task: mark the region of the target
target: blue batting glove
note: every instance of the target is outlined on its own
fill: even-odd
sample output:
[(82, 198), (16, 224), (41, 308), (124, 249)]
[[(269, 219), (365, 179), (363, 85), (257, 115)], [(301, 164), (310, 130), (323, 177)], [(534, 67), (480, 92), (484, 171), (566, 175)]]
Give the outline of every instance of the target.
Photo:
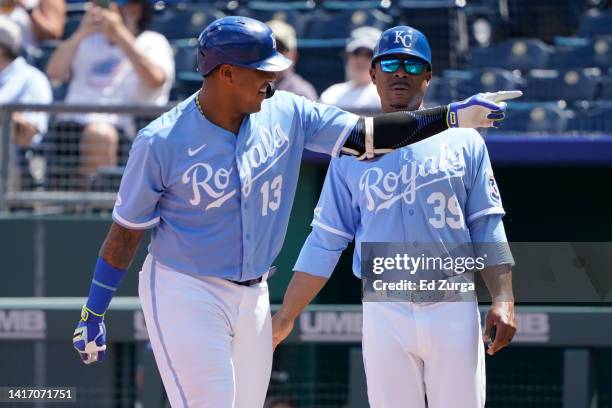
[(79, 354), (82, 361), (86, 364), (103, 361), (105, 357), (106, 343), (106, 330), (104, 322), (104, 316), (95, 314), (84, 306), (81, 313), (81, 318), (73, 334), (73, 345)]
[(503, 101), (520, 97), (523, 93), (520, 91), (502, 91), (493, 93), (481, 93), (474, 95), (469, 98), (459, 102), (454, 102), (449, 105), (447, 116), (447, 123), (450, 128), (478, 128), (499, 127), (505, 116), (507, 105)]

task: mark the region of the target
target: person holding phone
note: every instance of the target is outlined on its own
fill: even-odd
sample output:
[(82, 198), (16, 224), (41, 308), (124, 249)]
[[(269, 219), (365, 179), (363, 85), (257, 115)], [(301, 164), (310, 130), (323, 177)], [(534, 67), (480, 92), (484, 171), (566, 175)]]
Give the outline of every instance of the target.
[[(166, 105), (174, 78), (174, 59), (171, 47), (164, 35), (146, 29), (153, 16), (153, 8), (148, 0), (121, 0), (117, 2), (105, 0), (96, 0), (90, 3), (79, 27), (51, 56), (46, 69), (48, 75), (52, 80), (69, 81), (65, 102), (72, 104), (99, 104), (104, 105), (121, 104)], [(118, 161), (118, 148), (121, 137), (134, 138), (135, 126), (132, 118), (126, 115), (88, 113), (60, 114), (50, 133), (51, 169), (53, 173), (53, 161), (65, 163), (67, 158), (61, 157), (60, 153), (79, 157), (79, 173), (83, 176), (94, 176), (99, 166), (117, 165)], [(66, 151), (66, 146), (79, 146), (71, 151)]]

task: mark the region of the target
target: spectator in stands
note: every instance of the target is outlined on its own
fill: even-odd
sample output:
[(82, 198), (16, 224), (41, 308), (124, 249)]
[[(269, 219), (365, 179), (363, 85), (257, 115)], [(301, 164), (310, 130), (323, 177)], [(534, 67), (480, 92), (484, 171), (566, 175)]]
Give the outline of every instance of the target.
[(294, 71), (294, 67), (297, 61), (298, 56), (297, 49), (297, 39), (295, 29), (290, 25), (285, 22), (278, 20), (270, 20), (267, 24), (272, 30), (276, 39), (277, 50), (285, 56), (293, 61), (293, 65), (288, 69), (278, 73), (275, 83), (276, 89), (283, 90), (299, 95), (303, 96), (314, 101), (318, 100), (318, 95), (312, 84), (307, 81)]
[(374, 49), (381, 34), (381, 31), (373, 27), (361, 27), (352, 31), (352, 34), (346, 47), (347, 56), (347, 69), (348, 81), (343, 83), (335, 84), (331, 86), (321, 94), (320, 102), (337, 106), (344, 109), (353, 110), (376, 111), (380, 110), (380, 99), (376, 90), (376, 86), (372, 84), (370, 76), (370, 62), (374, 53)]
[[(18, 25), (6, 16), (0, 16), (0, 105), (9, 103), (40, 104), (52, 103), (52, 93), (50, 84), (44, 73), (27, 63), (20, 55), (22, 47), (21, 31)], [(10, 173), (9, 183), (13, 188), (26, 187), (42, 184), (44, 173), (44, 162), (30, 151), (41, 143), (42, 135), (47, 129), (47, 114), (42, 112), (26, 111), (24, 112), (14, 112), (11, 119), (13, 126), (12, 132), (15, 149), (17, 166)]]
[[(50, 84), (46, 76), (40, 71), (26, 62), (20, 55), (22, 46), (21, 31), (18, 25), (6, 16), (0, 16), (0, 104), (14, 103), (45, 104), (52, 102), (52, 93)], [(22, 151), (33, 145), (38, 144), (41, 140), (41, 134), (47, 131), (47, 114), (40, 112), (15, 112), (12, 116), (12, 121), (14, 125), (14, 142)]]
[[(174, 77), (174, 62), (172, 49), (164, 35), (146, 29), (153, 16), (152, 4), (147, 0), (123, 0), (105, 7), (91, 3), (77, 31), (61, 45), (51, 56), (47, 66), (47, 73), (52, 80), (70, 80), (65, 102), (69, 104), (132, 105), (167, 105)], [(67, 142), (61, 138), (69, 138), (68, 143), (78, 144), (79, 148), (75, 153), (80, 155), (80, 174), (91, 177), (95, 174), (100, 166), (115, 166), (118, 162), (117, 156), (120, 136), (132, 139), (136, 132), (133, 118), (127, 115), (95, 114), (63, 114), (58, 116), (58, 122), (52, 126), (50, 142), (54, 144)]]
[(23, 48), (29, 51), (33, 48), (37, 48), (42, 40), (51, 39), (60, 39), (64, 31), (66, 8), (65, 0), (0, 0), (1, 6), (0, 14), (5, 15), (17, 24), (21, 31), (22, 43)]

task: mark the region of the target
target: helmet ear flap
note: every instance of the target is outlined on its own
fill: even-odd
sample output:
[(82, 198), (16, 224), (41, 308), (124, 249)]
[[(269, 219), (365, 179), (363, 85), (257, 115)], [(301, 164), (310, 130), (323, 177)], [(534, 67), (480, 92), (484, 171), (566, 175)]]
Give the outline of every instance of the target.
[(205, 75), (204, 70), (204, 66), (203, 68), (205, 55), (202, 50), (202, 49), (199, 48), (197, 51), (197, 55), (196, 62), (197, 65), (195, 69), (203, 75)]

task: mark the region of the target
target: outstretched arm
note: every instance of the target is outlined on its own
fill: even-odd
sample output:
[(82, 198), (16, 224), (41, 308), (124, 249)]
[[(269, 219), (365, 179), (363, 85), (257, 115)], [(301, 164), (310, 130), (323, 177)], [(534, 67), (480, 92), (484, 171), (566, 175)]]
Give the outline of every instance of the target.
[(408, 112), (400, 112), (384, 114), (376, 117), (361, 117), (349, 135), (341, 151), (344, 154), (356, 156), (360, 160), (373, 158), (378, 155), (390, 152), (398, 148), (420, 141), (450, 128), (464, 127), (462, 128), (498, 127), (505, 116), (506, 104), (502, 101), (516, 98), (522, 95), (522, 91), (507, 91), (502, 92), (478, 94), (460, 102), (454, 102), (448, 105), (434, 108)]

